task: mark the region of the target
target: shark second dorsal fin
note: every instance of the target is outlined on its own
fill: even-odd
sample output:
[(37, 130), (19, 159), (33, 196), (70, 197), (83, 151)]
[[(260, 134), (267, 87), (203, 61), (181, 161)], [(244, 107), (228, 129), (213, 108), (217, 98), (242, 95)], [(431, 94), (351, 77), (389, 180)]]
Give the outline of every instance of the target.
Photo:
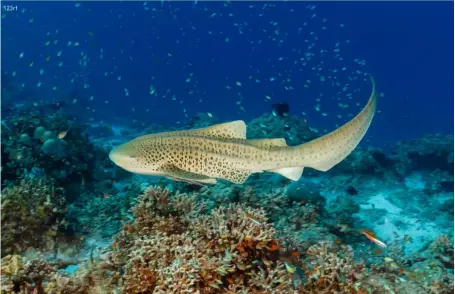
[(274, 147), (284, 147), (288, 146), (285, 139), (283, 138), (273, 138), (271, 139), (259, 139), (247, 140), (246, 143), (262, 149), (266, 149)]

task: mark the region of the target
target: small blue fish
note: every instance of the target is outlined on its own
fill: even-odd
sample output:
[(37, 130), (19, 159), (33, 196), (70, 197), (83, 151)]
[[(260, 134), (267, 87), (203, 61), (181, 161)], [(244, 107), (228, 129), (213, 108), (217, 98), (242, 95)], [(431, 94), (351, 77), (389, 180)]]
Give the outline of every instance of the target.
[(42, 169), (34, 167), (31, 169), (31, 172), (36, 175), (41, 175), (42, 173)]

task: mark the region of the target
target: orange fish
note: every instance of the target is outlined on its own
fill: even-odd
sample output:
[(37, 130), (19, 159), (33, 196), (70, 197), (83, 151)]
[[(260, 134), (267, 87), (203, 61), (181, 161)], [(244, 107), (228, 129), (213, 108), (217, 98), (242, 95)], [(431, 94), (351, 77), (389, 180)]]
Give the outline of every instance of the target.
[(379, 246), (383, 248), (386, 248), (387, 246), (385, 243), (378, 239), (372, 231), (365, 230), (361, 230), (361, 233), (365, 235), (368, 239)]
[(106, 199), (109, 198), (109, 194), (108, 193), (104, 193), (103, 197)]
[(270, 251), (277, 251), (279, 248), (279, 246), (275, 243), (274, 243), (267, 249)]
[(297, 257), (300, 257), (300, 252), (297, 250), (293, 250), (295, 251), (291, 251), (291, 256), (299, 258)]

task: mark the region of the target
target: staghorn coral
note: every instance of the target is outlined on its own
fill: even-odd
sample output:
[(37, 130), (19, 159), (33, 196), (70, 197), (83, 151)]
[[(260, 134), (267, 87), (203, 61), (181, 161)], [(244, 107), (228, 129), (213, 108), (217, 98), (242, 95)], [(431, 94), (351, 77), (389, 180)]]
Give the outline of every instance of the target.
[(434, 252), (437, 253), (449, 254), (452, 253), (453, 255), (453, 239), (452, 241), (450, 240), (448, 235), (447, 234), (443, 234), (439, 236), (429, 245), (429, 249)]
[(34, 248), (53, 249), (58, 232), (66, 226), (64, 215), (66, 211), (66, 204), (63, 190), (54, 186), (52, 182), (47, 182), (43, 179), (29, 179), (23, 181), (18, 185), (7, 188), (2, 191), (1, 200), (2, 205), (1, 210), (2, 231), (1, 250), (2, 256), (15, 253), (20, 253), (30, 247)]
[(352, 249), (346, 246), (338, 247), (327, 242), (321, 242), (310, 247), (307, 252), (309, 262), (305, 267), (305, 271), (307, 278), (305, 288), (309, 291), (315, 291), (318, 293), (349, 293), (359, 291), (360, 281), (365, 277), (366, 273), (365, 264), (354, 262), (354, 253)]
[(442, 234), (433, 241), (429, 246), (429, 250), (433, 252), (436, 258), (442, 262), (445, 266), (449, 268), (453, 268), (454, 264), (454, 249), (453, 238), (448, 238), (450, 237), (446, 234)]
[(246, 186), (239, 195), (239, 202), (243, 203), (251, 207), (260, 209), (264, 209), (267, 214), (268, 218), (275, 222), (279, 217), (280, 215), (284, 213), (286, 208), (289, 207), (290, 201), (288, 197), (281, 188), (274, 188), (268, 189), (263, 192), (259, 193), (257, 192), (263, 190), (252, 186)]
[(416, 282), (411, 280), (406, 280), (408, 281), (404, 281), (401, 283), (396, 287), (396, 291), (401, 294), (426, 294), (431, 293), (424, 288)]
[[(211, 210), (195, 201), (196, 195), (173, 193), (163, 188), (153, 187), (148, 189), (140, 196), (132, 210), (135, 219), (125, 223), (121, 232), (116, 235), (111, 246), (103, 251), (96, 261), (92, 258), (80, 266), (79, 270), (72, 275), (57, 271), (55, 267), (63, 267), (62, 263), (47, 263), (39, 259), (29, 260), (19, 256), (9, 256), (2, 260), (2, 284), (10, 290), (13, 286), (22, 291), (35, 291), (39, 293), (109, 293), (408, 293), (407, 289), (415, 289), (421, 293), (449, 293), (453, 286), (453, 280), (438, 260), (423, 260), (414, 264), (415, 269), (404, 269), (405, 263), (399, 264), (403, 250), (397, 242), (396, 248), (391, 247), (388, 256), (398, 261), (394, 270), (379, 262), (368, 265), (354, 259), (354, 252), (350, 247), (327, 242), (321, 242), (308, 248), (309, 244), (303, 244), (292, 236), (283, 235), (268, 223), (265, 210), (238, 204), (225, 205)], [(283, 249), (283, 244), (294, 249), (309, 248), (304, 255), (295, 250), (289, 251)], [(448, 237), (441, 237), (437, 244), (450, 244)], [(312, 223), (301, 232), (315, 229)], [(278, 241), (277, 234), (282, 236)]]
[(57, 270), (68, 263), (54, 262), (48, 262), (40, 258), (32, 258), (22, 257), (18, 255), (9, 255), (2, 258), (1, 277), (1, 293), (49, 293), (72, 294), (101, 293), (119, 293), (121, 281), (119, 276), (114, 274), (115, 272), (111, 265), (101, 258), (96, 263), (92, 260), (85, 262), (75, 275), (68, 275)]
[(408, 279), (412, 280), (416, 282), (422, 287), (431, 293), (453, 293), (453, 274), (447, 272), (444, 266), (440, 260), (430, 258), (424, 261), (414, 263), (411, 268), (411, 271), (406, 271), (405, 273)]
[(222, 293), (245, 288), (256, 291), (280, 291), (284, 293), (291, 291), (292, 276), (280, 260), (278, 241), (274, 237), (276, 230), (267, 223), (264, 211), (239, 205), (217, 208), (209, 214), (200, 214), (205, 208), (194, 204), (194, 198), (186, 195), (172, 195), (169, 191), (154, 187), (145, 191), (134, 209), (135, 221), (126, 225), (124, 230), (116, 236), (113, 246), (115, 248), (112, 257), (113, 262), (124, 270), (124, 290), (128, 293), (152, 292), (157, 293), (183, 293), (187, 292), (214, 293)]
[[(9, 293), (17, 292), (26, 293), (40, 293), (37, 291), (42, 290), (42, 284), (44, 280), (49, 280), (55, 272), (55, 267), (41, 259), (32, 259), (28, 260), (18, 255), (7, 255), (1, 259), (1, 290)], [(32, 292), (33, 290), (38, 292)]]

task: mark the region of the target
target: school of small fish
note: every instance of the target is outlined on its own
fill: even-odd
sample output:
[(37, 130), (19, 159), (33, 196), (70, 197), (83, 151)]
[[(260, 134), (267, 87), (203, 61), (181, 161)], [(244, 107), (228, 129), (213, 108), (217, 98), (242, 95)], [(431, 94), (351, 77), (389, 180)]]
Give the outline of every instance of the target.
[[(252, 102), (270, 103), (291, 95), (302, 97), (303, 111), (298, 111), (304, 116), (319, 119), (333, 116), (336, 128), (357, 112), (361, 104), (353, 99), (368, 79), (368, 75), (363, 68), (367, 62), (359, 57), (349, 61), (341, 54), (349, 49), (350, 39), (336, 39), (326, 42), (328, 30), (335, 36), (344, 35), (345, 24), (333, 22), (318, 14), (317, 5), (305, 4), (284, 6), (280, 3), (239, 3), (228, 1), (213, 3), (200, 2), (196, 0), (183, 6), (170, 2), (135, 2), (134, 16), (176, 20), (182, 21), (180, 33), (173, 39), (177, 45), (171, 46), (163, 41), (167, 30), (151, 30), (146, 39), (152, 44), (159, 41), (164, 50), (155, 49), (154, 45), (150, 45), (150, 57), (155, 64), (151, 64), (148, 78), (149, 82), (146, 86), (138, 87), (128, 79), (129, 65), (139, 61), (149, 63), (148, 59), (136, 55), (134, 50), (141, 41), (136, 38), (123, 41), (124, 45), (119, 47), (103, 46), (101, 28), (90, 28), (82, 35), (76, 35), (57, 27), (43, 32), (38, 48), (22, 48), (17, 51), (6, 74), (16, 78), (23, 88), (32, 86), (54, 97), (62, 96), (69, 87), (76, 85), (82, 89), (84, 97), (89, 97), (88, 104), (84, 106), (89, 118), (102, 107), (104, 113), (110, 107), (115, 107), (132, 97), (150, 97), (150, 107), (131, 105), (127, 109), (136, 115), (149, 113), (157, 103), (175, 103), (174, 111), (181, 114), (183, 120), (191, 117), (202, 109), (212, 118), (214, 112), (210, 111), (212, 95), (206, 89), (206, 84), (195, 61), (187, 60), (179, 66), (183, 74), (173, 76), (172, 85), (161, 83), (165, 67), (173, 68), (175, 63), (180, 63), (188, 56), (178, 50), (179, 44), (192, 42), (197, 50), (203, 50), (202, 38), (222, 39), (226, 50), (234, 43), (247, 42), (253, 52), (264, 50), (272, 52), (260, 64), (245, 62), (245, 68), (238, 68), (238, 76), (226, 75), (217, 85), (216, 91), (226, 104), (235, 107), (239, 113), (247, 113)], [(38, 26), (43, 20), (38, 19), (34, 13), (37, 8), (18, 6), (17, 11), (3, 11), (2, 18), (5, 28), (14, 14), (32, 26)], [(80, 25), (80, 18), (94, 9), (88, 2), (66, 3), (75, 8), (73, 23)], [(126, 24), (121, 22), (128, 17), (127, 12), (112, 8), (106, 11), (117, 20), (115, 24), (121, 31)], [(100, 96), (100, 86), (106, 82), (124, 99), (112, 99)], [(285, 13), (296, 22), (291, 31), (288, 25), (273, 20), (276, 13)], [(192, 21), (183, 21), (181, 16), (189, 11), (196, 13), (207, 25), (198, 25)], [(238, 6), (243, 6), (251, 17), (238, 16)], [(216, 65), (222, 57), (214, 53), (209, 62)], [(314, 132), (327, 133), (333, 126), (320, 130), (313, 128)], [(70, 101), (74, 104), (81, 103), (77, 96)], [(225, 25), (233, 26), (230, 30), (223, 29)], [(185, 95), (177, 89), (186, 88)], [(198, 102), (197, 110), (190, 106)], [(338, 105), (338, 111), (334, 112), (333, 105)], [(249, 19), (259, 20), (253, 23)], [(294, 41), (299, 40), (299, 47)], [(218, 21), (223, 27), (216, 25)], [(8, 30), (4, 31), (7, 38)]]

